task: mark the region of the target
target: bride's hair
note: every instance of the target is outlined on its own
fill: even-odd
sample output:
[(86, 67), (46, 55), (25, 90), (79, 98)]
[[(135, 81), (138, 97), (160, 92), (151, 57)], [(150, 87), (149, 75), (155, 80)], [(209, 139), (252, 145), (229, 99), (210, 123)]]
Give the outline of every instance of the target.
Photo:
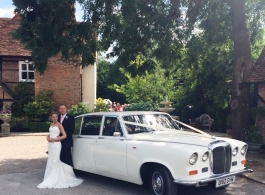
[(53, 114), (56, 114), (58, 116), (59, 115), (58, 112), (52, 111), (54, 112), (51, 112), (50, 116), (51, 118)]

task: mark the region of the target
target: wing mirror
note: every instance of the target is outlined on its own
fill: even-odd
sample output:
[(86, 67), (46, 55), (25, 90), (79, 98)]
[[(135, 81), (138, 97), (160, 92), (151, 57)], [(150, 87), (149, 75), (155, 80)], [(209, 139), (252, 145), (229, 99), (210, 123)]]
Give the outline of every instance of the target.
[(113, 135), (115, 137), (120, 137), (121, 135), (121, 133), (119, 132), (114, 132)]

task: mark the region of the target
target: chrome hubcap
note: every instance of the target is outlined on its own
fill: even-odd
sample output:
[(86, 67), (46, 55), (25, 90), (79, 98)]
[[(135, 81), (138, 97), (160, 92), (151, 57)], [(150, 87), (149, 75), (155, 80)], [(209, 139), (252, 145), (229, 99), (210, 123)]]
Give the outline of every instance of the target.
[(158, 195), (159, 195), (163, 194), (164, 188), (164, 184), (163, 179), (160, 173), (158, 172), (154, 172), (152, 178), (152, 183), (154, 192)]

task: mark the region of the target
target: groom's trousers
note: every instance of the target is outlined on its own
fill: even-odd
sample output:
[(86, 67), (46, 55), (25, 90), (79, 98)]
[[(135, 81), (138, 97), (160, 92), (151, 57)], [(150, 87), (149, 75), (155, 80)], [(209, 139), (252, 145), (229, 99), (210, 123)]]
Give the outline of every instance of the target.
[(73, 166), (72, 158), (71, 147), (64, 146), (61, 148), (60, 159), (63, 163), (64, 163), (69, 165), (73, 167)]

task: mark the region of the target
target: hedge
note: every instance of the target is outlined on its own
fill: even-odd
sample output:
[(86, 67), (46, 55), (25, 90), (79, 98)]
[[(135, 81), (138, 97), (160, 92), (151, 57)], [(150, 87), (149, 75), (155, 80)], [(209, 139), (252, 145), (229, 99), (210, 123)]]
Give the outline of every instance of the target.
[(29, 122), (28, 126), (30, 130), (30, 132), (49, 132), (50, 123), (48, 122)]

